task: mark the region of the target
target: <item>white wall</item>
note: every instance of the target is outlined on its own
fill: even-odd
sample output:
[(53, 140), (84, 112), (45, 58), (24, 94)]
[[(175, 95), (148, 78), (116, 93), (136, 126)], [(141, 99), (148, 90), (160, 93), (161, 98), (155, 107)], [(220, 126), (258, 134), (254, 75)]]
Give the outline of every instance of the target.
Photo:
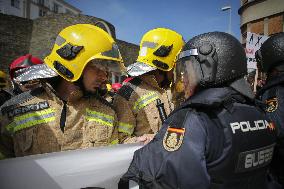
[(39, 17), (39, 10), (38, 6), (37, 6), (33, 4), (31, 4), (30, 9), (30, 19), (34, 19)]
[[(20, 1), (20, 5), (19, 8), (12, 7), (11, 4), (11, 0), (0, 0), (0, 12), (5, 14), (18, 16), (21, 17), (26, 17), (24, 5), (24, 0), (18, 0)], [(45, 6), (49, 7), (50, 11), (47, 12), (47, 14), (52, 14), (53, 9), (54, 5), (54, 2), (60, 6), (58, 13), (64, 13), (68, 12), (65, 10), (67, 9), (74, 14), (78, 14), (80, 13), (75, 10), (73, 10), (69, 7), (64, 4), (60, 3), (60, 1), (56, 0), (45, 0)], [(30, 19), (35, 19), (39, 17), (39, 11), (40, 7), (33, 3), (31, 3), (30, 6)], [(36, 3), (37, 3), (37, 0), (31, 0)]]
[(13, 15), (21, 17), (23, 17), (24, 13), (23, 12), (23, 1), (25, 0), (19, 0), (20, 3), (18, 4), (20, 5), (19, 8), (14, 8), (16, 7), (11, 6), (11, 0), (1, 0), (0, 7), (1, 13), (7, 14), (9, 15)]

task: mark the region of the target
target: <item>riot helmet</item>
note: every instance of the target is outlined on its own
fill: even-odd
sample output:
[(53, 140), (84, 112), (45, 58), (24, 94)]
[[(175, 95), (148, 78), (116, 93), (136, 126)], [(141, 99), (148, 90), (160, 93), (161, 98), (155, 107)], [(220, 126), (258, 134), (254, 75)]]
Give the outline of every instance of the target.
[(197, 89), (204, 88), (217, 87), (230, 86), (247, 96), (252, 97), (252, 93), (248, 85), (243, 78), (247, 74), (246, 55), (244, 49), (239, 41), (231, 35), (223, 32), (209, 32), (197, 36), (188, 41), (185, 45), (181, 52), (178, 56), (178, 66), (183, 66), (184, 74), (183, 76), (185, 81), (193, 82), (195, 79)]
[(262, 45), (260, 49), (255, 53), (256, 60), (261, 71), (265, 72), (269, 72), (272, 68), (276, 68), (280, 71), (284, 71), (284, 33), (282, 32), (277, 34), (276, 34), (267, 39)]

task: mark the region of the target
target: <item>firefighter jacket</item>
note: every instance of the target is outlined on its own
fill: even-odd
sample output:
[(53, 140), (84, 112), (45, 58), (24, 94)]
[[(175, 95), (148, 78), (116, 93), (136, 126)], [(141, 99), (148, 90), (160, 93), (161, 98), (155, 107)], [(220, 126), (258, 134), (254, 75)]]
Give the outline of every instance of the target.
[(272, 78), (268, 80), (265, 86), (259, 91), (257, 95), (260, 100), (266, 104), (266, 106), (265, 110), (267, 115), (276, 125), (278, 133), (277, 136), (277, 146), (276, 144), (273, 160), (271, 166), (271, 172), (279, 183), (281, 183), (283, 188), (284, 188), (284, 163), (283, 165), (284, 159), (284, 74), (280, 75)]
[(136, 137), (145, 134), (156, 134), (162, 124), (157, 107), (155, 106), (157, 105), (156, 100), (159, 99), (164, 103), (164, 108), (167, 115), (169, 114), (171, 109), (169, 100), (167, 92), (159, 87), (154, 77), (150, 75), (144, 75), (142, 76), (133, 78), (133, 79), (123, 85), (114, 98), (113, 105), (118, 117), (118, 124), (119, 138), (121, 142), (128, 143), (132, 143), (136, 141)]
[(116, 123), (116, 115), (113, 109), (103, 99), (95, 97), (82, 97), (82, 95), (69, 102), (63, 101), (58, 98), (51, 87), (46, 86), (27, 92), (23, 93), (11, 99), (1, 107), (1, 127), (0, 150), (3, 156), (24, 156), (28, 155), (53, 152), (83, 148), (102, 146), (118, 143), (118, 137)]
[(187, 189), (191, 188), (196, 189), (232, 189), (262, 189), (266, 188), (266, 175), (267, 169), (272, 157), (276, 136), (274, 125), (267, 119), (262, 110), (255, 107), (253, 100), (246, 98), (230, 88), (211, 88), (199, 92), (190, 98), (179, 108), (172, 112), (158, 133), (150, 143), (135, 152), (134, 157), (128, 171), (123, 177), (120, 185), (120, 189), (126, 184), (122, 184), (130, 179), (136, 181), (143, 188), (155, 189), (159, 188), (167, 189), (172, 188)]

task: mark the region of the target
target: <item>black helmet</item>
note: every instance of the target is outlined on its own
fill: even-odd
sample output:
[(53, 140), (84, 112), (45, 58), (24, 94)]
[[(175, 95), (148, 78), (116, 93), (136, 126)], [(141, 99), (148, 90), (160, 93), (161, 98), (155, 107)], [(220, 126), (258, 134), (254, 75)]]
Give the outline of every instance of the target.
[(223, 32), (211, 32), (209, 33), (202, 34), (193, 38), (186, 43), (178, 57), (179, 60), (190, 60), (192, 64), (195, 64), (196, 71), (200, 76), (200, 85), (204, 87), (221, 86), (226, 83), (228, 83), (240, 78), (247, 74), (246, 55), (244, 49), (239, 41), (231, 35)]
[[(271, 68), (280, 67), (284, 65), (284, 33), (282, 32), (277, 34), (276, 34), (267, 39), (262, 45), (260, 49), (257, 51), (256, 52), (255, 56), (261, 71), (265, 72), (269, 72)], [(282, 68), (283, 69), (284, 71), (284, 68)]]
[(244, 49), (239, 41), (231, 35), (223, 32), (211, 32), (203, 34), (197, 36), (188, 41), (178, 56), (178, 60), (183, 62), (181, 65), (186, 65), (183, 61), (189, 60), (193, 70), (197, 75), (200, 80), (198, 84), (197, 84), (199, 88), (217, 87), (230, 86), (244, 95), (250, 98), (254, 97), (253, 93), (249, 85), (245, 80), (244, 77), (247, 73), (246, 55)]

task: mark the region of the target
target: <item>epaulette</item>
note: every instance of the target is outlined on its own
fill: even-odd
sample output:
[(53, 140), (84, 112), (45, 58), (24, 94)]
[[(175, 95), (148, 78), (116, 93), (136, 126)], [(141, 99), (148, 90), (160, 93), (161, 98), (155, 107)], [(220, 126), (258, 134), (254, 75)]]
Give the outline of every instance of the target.
[(129, 84), (130, 82), (131, 86), (127, 84), (123, 85), (119, 90), (117, 94), (124, 98), (128, 101), (130, 99), (131, 95), (135, 89), (135, 88), (141, 84), (142, 80), (140, 78), (136, 77), (134, 78), (128, 82)]
[(44, 91), (44, 89), (40, 87), (30, 91), (27, 91), (13, 97), (7, 101), (0, 107), (1, 113), (6, 112), (14, 108), (20, 104), (27, 101), (32, 99), (36, 96), (40, 94)]

